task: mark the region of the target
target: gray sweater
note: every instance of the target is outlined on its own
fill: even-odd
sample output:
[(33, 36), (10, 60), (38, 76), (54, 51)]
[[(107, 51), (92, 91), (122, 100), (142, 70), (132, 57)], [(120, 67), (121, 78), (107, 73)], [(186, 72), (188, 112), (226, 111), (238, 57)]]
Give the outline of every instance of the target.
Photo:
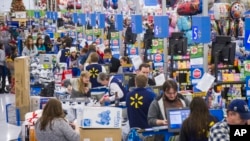
[(45, 131), (41, 131), (40, 128), (40, 124), (39, 119), (35, 126), (35, 130), (37, 141), (80, 141), (80, 135), (74, 131), (72, 127), (70, 126), (68, 122), (61, 118), (56, 118), (58, 119), (54, 119), (51, 124), (52, 124), (52, 131), (50, 128), (49, 123)]

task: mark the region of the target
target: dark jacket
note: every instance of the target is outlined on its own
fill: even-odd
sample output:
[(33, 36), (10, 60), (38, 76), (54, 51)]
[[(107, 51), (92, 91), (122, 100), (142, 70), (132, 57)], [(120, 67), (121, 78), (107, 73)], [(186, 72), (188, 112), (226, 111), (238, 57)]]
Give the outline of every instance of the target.
[(112, 57), (110, 61), (110, 73), (117, 73), (120, 66), (120, 62), (119, 59)]

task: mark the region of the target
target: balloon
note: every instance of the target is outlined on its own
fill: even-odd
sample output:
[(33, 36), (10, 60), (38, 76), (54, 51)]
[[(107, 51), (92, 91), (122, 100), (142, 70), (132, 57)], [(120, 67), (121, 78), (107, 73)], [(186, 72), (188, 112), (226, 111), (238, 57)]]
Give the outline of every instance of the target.
[(243, 17), (243, 16), (245, 12), (245, 8), (244, 4), (243, 4), (239, 2), (234, 2), (231, 6), (230, 10), (230, 14), (233, 19), (238, 19), (242, 17)]

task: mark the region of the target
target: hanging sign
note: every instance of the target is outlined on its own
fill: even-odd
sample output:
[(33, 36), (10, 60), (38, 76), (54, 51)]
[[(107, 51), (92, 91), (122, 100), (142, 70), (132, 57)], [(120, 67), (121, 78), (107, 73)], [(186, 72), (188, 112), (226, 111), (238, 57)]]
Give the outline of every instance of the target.
[(105, 28), (105, 14), (99, 14), (98, 17), (98, 28)]
[(250, 51), (250, 18), (245, 18), (245, 36), (244, 40), (245, 46), (245, 50)]
[(78, 17), (77, 13), (73, 13), (72, 16), (72, 20), (74, 24), (75, 22), (75, 25), (78, 21)]
[(86, 23), (86, 15), (83, 13), (79, 13), (78, 16), (79, 24), (81, 25), (85, 25)]
[(155, 37), (160, 38), (165, 38), (169, 36), (169, 30), (168, 26), (165, 25), (169, 25), (169, 20), (168, 16), (154, 16), (154, 33)]
[(122, 31), (123, 29), (123, 15), (121, 14), (117, 14), (115, 17), (115, 29), (119, 31)]
[(211, 26), (210, 17), (208, 16), (193, 16), (192, 19), (192, 40), (196, 43), (209, 43), (211, 40)]
[(142, 33), (143, 30), (142, 25), (142, 15), (133, 15), (132, 14), (131, 19), (132, 33), (136, 33), (137, 34)]
[(96, 15), (97, 14), (93, 13), (91, 14), (90, 15), (90, 25), (92, 26), (96, 26)]

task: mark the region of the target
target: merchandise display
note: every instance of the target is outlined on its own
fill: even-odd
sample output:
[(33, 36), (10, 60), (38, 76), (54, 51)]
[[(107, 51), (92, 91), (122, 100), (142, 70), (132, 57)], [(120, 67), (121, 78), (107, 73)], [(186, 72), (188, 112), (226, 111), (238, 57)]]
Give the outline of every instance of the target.
[[(5, 47), (6, 65), (0, 62), (0, 66), (4, 71), (2, 78), (7, 77), (6, 82), (1, 79), (1, 91), (10, 90), (10, 93), (15, 94), (15, 101), (6, 105), (6, 113), (7, 123), (22, 126), (22, 138), (31, 141), (35, 141), (35, 124), (49, 100), (56, 99), (60, 101), (64, 112), (66, 121), (70, 124), (75, 123), (80, 127), (79, 133), (81, 140), (106, 140), (139, 141), (155, 135), (157, 140), (160, 133), (165, 140), (176, 138), (174, 134), (180, 134), (182, 124), (189, 116), (192, 105), (189, 105), (194, 97), (202, 97), (205, 101), (211, 115), (221, 120), (227, 115), (226, 110), (229, 103), (235, 99), (242, 99), (248, 102), (250, 108), (250, 25), (250, 3), (246, 0), (208, 0), (208, 11), (204, 12), (203, 0), (184, 0), (180, 1), (174, 0), (100, 0), (53, 0), (49, 1), (39, 0), (35, 2), (36, 9), (25, 7), (22, 0), (12, 0), (10, 11), (12, 15), (0, 26), (0, 41)], [(125, 104), (119, 97), (128, 98), (133, 102), (129, 104), (139, 110), (143, 104), (144, 96), (138, 93), (133, 97), (126, 97), (127, 92), (142, 89), (152, 90), (159, 99), (145, 111), (148, 115), (143, 115), (148, 121), (153, 119), (149, 109), (158, 104), (159, 112), (165, 112), (165, 117), (155, 119), (154, 127), (147, 129), (138, 129), (130, 128), (127, 109)], [(169, 101), (174, 102), (179, 100), (178, 107), (169, 109)], [(11, 40), (5, 43), (6, 36), (9, 31)], [(107, 73), (108, 78), (101, 78), (100, 72)], [(23, 57), (23, 50), (28, 50), (30, 54), (26, 53)], [(170, 94), (176, 96), (175, 100), (171, 100)], [(93, 82), (98, 83), (98, 87), (93, 87)], [(93, 132), (100, 133), (97, 138)], [(104, 49), (111, 48), (111, 53)], [(117, 82), (110, 81), (114, 78)], [(2, 50), (0, 46), (0, 57)]]

